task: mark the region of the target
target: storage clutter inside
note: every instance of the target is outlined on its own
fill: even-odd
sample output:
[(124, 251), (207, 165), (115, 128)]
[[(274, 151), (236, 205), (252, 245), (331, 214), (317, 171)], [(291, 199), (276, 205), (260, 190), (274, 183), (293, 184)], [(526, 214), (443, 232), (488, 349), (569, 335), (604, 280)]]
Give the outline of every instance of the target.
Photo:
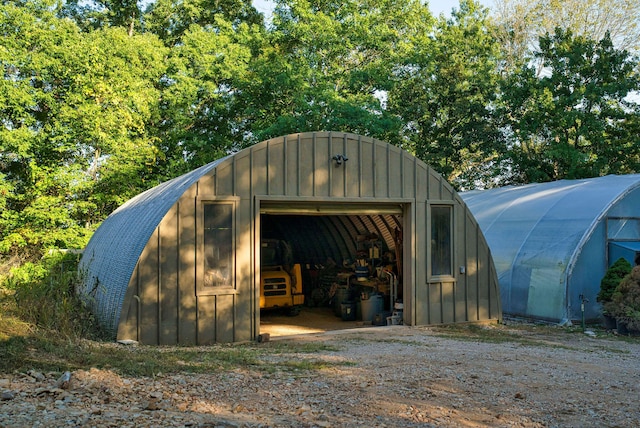
[[(270, 255), (269, 260), (262, 256), (261, 308), (264, 315), (277, 310), (286, 310), (292, 317), (289, 323), (304, 322), (305, 313), (313, 308), (316, 314), (320, 310), (334, 321), (359, 321), (361, 325), (398, 325), (403, 323), (402, 250), (402, 216), (393, 214), (365, 215), (263, 215), (261, 217), (261, 238), (263, 252)], [(286, 285), (276, 290), (273, 268), (280, 272), (289, 272), (293, 290), (304, 295), (303, 300), (285, 302), (280, 298), (275, 305), (276, 298), (264, 295), (276, 294), (285, 295)], [(274, 242), (279, 242), (283, 269), (274, 268), (272, 247)]]

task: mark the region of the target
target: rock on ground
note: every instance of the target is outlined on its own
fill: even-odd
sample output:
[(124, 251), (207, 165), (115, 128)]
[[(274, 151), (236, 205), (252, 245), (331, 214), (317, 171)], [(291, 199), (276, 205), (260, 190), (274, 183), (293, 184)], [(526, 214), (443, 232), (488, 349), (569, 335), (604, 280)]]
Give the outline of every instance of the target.
[(394, 326), (303, 336), (284, 340), (324, 343), (337, 350), (295, 354), (269, 354), (265, 360), (294, 359), (327, 362), (324, 368), (295, 372), (276, 371), (272, 373), (242, 367), (225, 373), (167, 375), (151, 379), (122, 376), (108, 370), (90, 369), (64, 373), (40, 373), (35, 371), (0, 375), (0, 427), (358, 427), (637, 427), (640, 420), (640, 340), (624, 340), (601, 333), (593, 336), (543, 329), (539, 332), (513, 329), (513, 339), (498, 343), (472, 338), (455, 338), (441, 328), (417, 328)]

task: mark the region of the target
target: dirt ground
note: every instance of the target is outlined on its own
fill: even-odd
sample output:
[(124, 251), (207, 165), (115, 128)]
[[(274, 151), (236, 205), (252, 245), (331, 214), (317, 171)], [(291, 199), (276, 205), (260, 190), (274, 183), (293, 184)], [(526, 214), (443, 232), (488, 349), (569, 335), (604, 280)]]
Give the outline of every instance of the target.
[[(313, 331), (315, 326), (288, 327), (275, 317), (263, 319), (262, 332), (270, 332), (270, 341), (259, 345), (267, 348), (286, 341), (325, 345), (320, 352), (268, 353), (263, 357), (266, 363), (289, 359), (327, 363), (313, 370), (268, 372), (242, 368), (223, 373), (162, 375), (152, 379), (127, 377), (105, 370), (73, 371), (68, 382), (61, 386), (58, 374), (20, 373), (0, 377), (0, 427), (165, 427), (575, 427), (640, 427), (640, 339), (619, 337), (600, 329), (590, 334), (564, 328), (514, 325), (490, 325), (468, 329), (457, 327), (413, 327), (401, 326), (367, 327), (355, 322), (348, 324), (336, 319), (346, 330)], [(305, 322), (313, 324), (313, 317), (307, 317)]]

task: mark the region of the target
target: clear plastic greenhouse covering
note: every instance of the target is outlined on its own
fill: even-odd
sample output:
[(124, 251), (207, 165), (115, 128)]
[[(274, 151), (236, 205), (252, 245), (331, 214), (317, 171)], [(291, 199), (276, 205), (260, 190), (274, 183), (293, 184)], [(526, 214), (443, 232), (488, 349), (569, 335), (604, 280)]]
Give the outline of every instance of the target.
[(566, 180), (460, 193), (462, 197), (479, 223), (491, 250), (499, 279), (504, 314), (562, 322), (580, 319), (583, 302), (587, 304), (587, 318), (597, 318), (602, 310), (596, 302), (600, 281), (607, 267), (608, 245), (615, 243), (633, 247), (640, 241), (640, 174), (620, 176), (609, 176), (579, 180)]

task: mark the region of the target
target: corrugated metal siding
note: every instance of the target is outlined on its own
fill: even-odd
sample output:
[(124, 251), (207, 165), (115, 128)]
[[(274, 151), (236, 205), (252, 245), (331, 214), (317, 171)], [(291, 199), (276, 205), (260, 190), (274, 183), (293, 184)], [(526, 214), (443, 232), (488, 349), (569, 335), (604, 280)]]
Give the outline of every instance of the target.
[[(357, 235), (375, 233), (384, 241), (385, 249), (395, 250), (394, 230), (403, 226), (405, 258), (404, 280), (405, 320), (411, 325), (501, 318), (500, 309), (495, 305), (498, 282), (491, 278), (492, 261), (478, 227), (455, 192), (440, 176), (419, 160), (398, 148), (370, 138), (345, 133), (306, 133), (277, 138), (264, 142), (164, 184), (134, 199), (113, 214), (97, 232), (88, 248), (97, 258), (85, 264), (110, 293), (121, 293), (106, 306), (104, 295), (96, 294), (100, 312), (110, 325), (119, 327), (117, 337), (151, 343), (203, 344), (254, 339), (259, 332), (258, 247), (261, 203), (279, 201), (283, 203), (316, 201), (331, 205), (349, 207), (348, 214), (298, 217), (294, 209), (288, 215), (285, 232), (300, 238), (291, 240), (296, 253), (308, 260), (333, 258), (339, 263), (355, 254)], [(210, 295), (196, 295), (201, 255), (198, 226), (202, 200), (235, 198), (235, 290)], [(451, 204), (456, 212), (454, 266), (471, 265), (464, 276), (456, 273), (449, 279), (429, 283), (427, 268), (429, 259), (427, 203), (429, 199)], [(117, 275), (104, 268), (105, 253), (117, 253), (128, 246), (126, 269)], [(375, 204), (404, 207), (403, 215), (391, 214), (376, 215), (367, 211)], [(332, 158), (339, 154), (349, 158), (338, 167)], [(366, 213), (357, 214), (358, 206), (366, 207)], [(117, 223), (123, 231), (112, 235)]]
[(107, 330), (115, 332), (118, 327), (120, 314), (126, 291), (141, 253), (161, 220), (176, 202), (193, 183), (223, 160), (222, 159), (211, 164), (204, 166), (185, 175), (159, 185), (131, 199), (111, 214), (96, 231), (85, 249), (80, 266), (80, 271), (85, 277), (84, 285), (80, 291)]

